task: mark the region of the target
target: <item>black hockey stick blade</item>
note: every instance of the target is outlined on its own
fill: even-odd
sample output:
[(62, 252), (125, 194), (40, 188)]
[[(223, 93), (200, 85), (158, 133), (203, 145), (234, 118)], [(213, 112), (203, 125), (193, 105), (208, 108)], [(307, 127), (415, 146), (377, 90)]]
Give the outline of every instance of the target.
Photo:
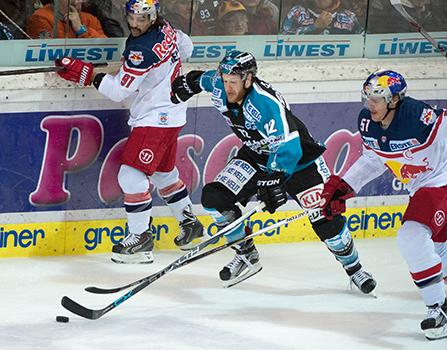
[(401, 15), (403, 17), (412, 25), (414, 26), (419, 33), (433, 45), (433, 47), (437, 49), (441, 54), (442, 55), (447, 58), (447, 53), (446, 49), (437, 42), (431, 35), (426, 32), (422, 25), (417, 22), (406, 10), (403, 6), (401, 0), (390, 0), (390, 1), (392, 5)]
[[(61, 301), (62, 306), (71, 312), (85, 318), (93, 320), (98, 319), (130, 298), (169, 272), (212, 254), (229, 247), (260, 235), (271, 230), (299, 219), (309, 214), (305, 211), (294, 215), (273, 225), (264, 228), (254, 233), (249, 234), (242, 238), (233, 242), (228, 242), (223, 245), (213, 248), (200, 254), (196, 254), (200, 251), (199, 246), (195, 248), (187, 254), (183, 256), (156, 273), (139, 280), (141, 283), (137, 285), (131, 290), (104, 308), (96, 310), (87, 308), (74, 301), (65, 295)], [(133, 286), (139, 281), (129, 284)], [(262, 206), (258, 206), (257, 209), (264, 207)]]
[(66, 296), (64, 296), (61, 301), (61, 305), (66, 309), (73, 313), (82, 317), (88, 319), (94, 320), (102, 316), (101, 310), (95, 310), (89, 309), (83, 306)]
[[(0, 76), (20, 75), (25, 74), (45, 73), (46, 72), (55, 72), (60, 71), (65, 69), (64, 67), (56, 66), (52, 67), (44, 67), (36, 68), (22, 69), (14, 70), (0, 71)], [(99, 67), (107, 66), (107, 63), (97, 63), (93, 64), (94, 68)]]

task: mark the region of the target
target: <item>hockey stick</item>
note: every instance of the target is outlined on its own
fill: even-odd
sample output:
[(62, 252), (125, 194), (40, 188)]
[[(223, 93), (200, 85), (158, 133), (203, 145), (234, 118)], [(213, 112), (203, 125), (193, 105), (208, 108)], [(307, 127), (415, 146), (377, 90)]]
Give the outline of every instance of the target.
[[(230, 224), (221, 230), (216, 234), (192, 249), (169, 265), (173, 265), (178, 262), (190, 260), (201, 251), (208, 246), (215, 243), (227, 232), (236, 227), (250, 217), (255, 213), (260, 211), (264, 208), (265, 204), (260, 202), (258, 205)], [(99, 288), (93, 286), (85, 288), (85, 291), (96, 294), (104, 294), (115, 293), (134, 286), (139, 284), (145, 281), (149, 276), (131, 283), (124, 286), (110, 289)]]
[[(265, 203), (259, 203), (259, 204), (216, 234), (192, 249), (180, 257), (163, 269), (157, 273), (130, 284), (116, 289), (118, 291), (137, 285), (137, 286), (129, 292), (135, 294), (157, 279), (176, 268), (177, 265), (197, 255), (206, 247), (217, 242), (224, 234), (241, 224), (245, 220), (257, 212), (262, 211), (265, 207)], [(61, 302), (63, 306), (74, 313), (86, 318), (93, 319), (99, 318), (104, 314), (120, 304), (126, 299), (127, 299), (126, 294), (107, 307), (101, 310), (90, 310), (78, 304), (66, 296), (63, 297)], [(96, 288), (91, 286), (88, 290), (92, 289)]]
[(443, 56), (447, 58), (447, 52), (445, 48), (440, 45), (437, 41), (428, 34), (425, 30), (405, 9), (402, 4), (401, 0), (390, 0), (392, 5), (409, 23), (415, 27), (417, 31), (431, 43)]
[[(38, 68), (22, 69), (16, 70), (0, 71), (0, 76), (18, 75), (27, 74), (41, 73), (50, 72), (57, 72), (65, 69), (65, 67), (56, 66), (54, 67), (44, 67)], [(105, 63), (96, 63), (92, 65), (96, 68), (97, 67), (107, 66), (109, 64)]]
[(302, 212), (270, 226), (264, 228), (258, 231), (233, 242), (225, 244), (204, 252), (201, 254), (193, 256), (189, 259), (177, 260), (159, 272), (144, 278), (131, 284), (139, 283), (137, 286), (104, 308), (97, 310), (89, 309), (85, 307), (65, 296), (62, 299), (62, 306), (73, 313), (85, 318), (94, 320), (99, 318), (125, 301), (167, 273), (181, 267), (215, 253), (236, 244), (238, 244), (276, 228), (301, 218), (308, 214), (307, 212)]

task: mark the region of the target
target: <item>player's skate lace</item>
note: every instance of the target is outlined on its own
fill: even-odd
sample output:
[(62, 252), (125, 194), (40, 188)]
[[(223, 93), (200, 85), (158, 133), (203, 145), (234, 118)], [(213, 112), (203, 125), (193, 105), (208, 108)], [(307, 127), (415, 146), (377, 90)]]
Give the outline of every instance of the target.
[(121, 244), (123, 247), (127, 247), (135, 245), (139, 243), (140, 242), (141, 234), (134, 234), (132, 233), (128, 235), (122, 240)]
[(431, 328), (439, 327), (445, 325), (447, 322), (447, 315), (446, 313), (441, 306), (436, 306), (434, 307), (428, 307), (426, 318), (421, 322), (421, 329), (424, 330)]
[(225, 266), (231, 271), (229, 272), (233, 273), (240, 263), (244, 262), (248, 265), (251, 265), (247, 258), (243, 255), (236, 254), (232, 261)]

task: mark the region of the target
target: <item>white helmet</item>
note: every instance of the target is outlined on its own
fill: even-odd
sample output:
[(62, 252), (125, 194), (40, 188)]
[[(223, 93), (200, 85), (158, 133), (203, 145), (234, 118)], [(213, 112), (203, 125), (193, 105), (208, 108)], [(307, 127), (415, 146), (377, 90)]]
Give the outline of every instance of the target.
[(156, 19), (159, 11), (160, 5), (158, 0), (128, 0), (126, 3), (126, 14), (130, 13), (139, 14), (146, 14), (148, 15), (150, 20), (153, 21)]

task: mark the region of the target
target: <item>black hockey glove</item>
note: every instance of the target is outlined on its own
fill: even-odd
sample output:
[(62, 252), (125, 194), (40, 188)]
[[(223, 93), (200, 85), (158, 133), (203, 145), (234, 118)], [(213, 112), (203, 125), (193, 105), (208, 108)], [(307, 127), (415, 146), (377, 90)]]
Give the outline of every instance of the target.
[(265, 210), (272, 214), (281, 206), (287, 202), (287, 195), (285, 190), (284, 179), (284, 174), (282, 173), (272, 175), (258, 178), (257, 185), (258, 189), (257, 196), (260, 201), (264, 202), (266, 206), (264, 210)]
[(194, 70), (186, 74), (187, 75), (182, 75), (176, 78), (172, 83), (171, 99), (172, 103), (177, 104), (181, 102), (185, 102), (189, 99), (196, 94), (201, 92), (202, 90), (199, 84), (199, 79), (204, 71)]

